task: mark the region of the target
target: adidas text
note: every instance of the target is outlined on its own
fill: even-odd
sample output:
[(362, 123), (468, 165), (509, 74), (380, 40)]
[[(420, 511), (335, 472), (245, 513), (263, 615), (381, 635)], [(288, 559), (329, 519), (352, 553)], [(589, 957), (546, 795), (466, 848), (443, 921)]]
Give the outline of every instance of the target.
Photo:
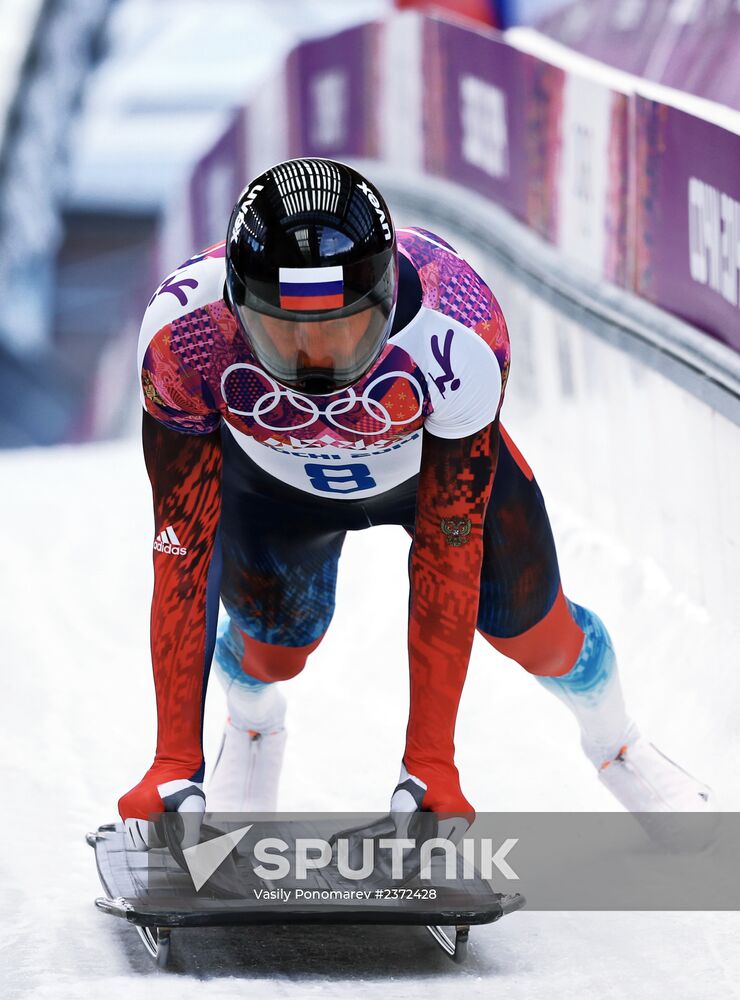
[(172, 526), (168, 526), (156, 538), (154, 542), (154, 549), (165, 554), (170, 554), (179, 556), (183, 556), (187, 554), (187, 548), (183, 547)]
[(179, 546), (174, 546), (169, 543), (163, 543), (158, 537), (154, 543), (154, 549), (162, 553), (183, 556), (187, 554), (187, 548)]

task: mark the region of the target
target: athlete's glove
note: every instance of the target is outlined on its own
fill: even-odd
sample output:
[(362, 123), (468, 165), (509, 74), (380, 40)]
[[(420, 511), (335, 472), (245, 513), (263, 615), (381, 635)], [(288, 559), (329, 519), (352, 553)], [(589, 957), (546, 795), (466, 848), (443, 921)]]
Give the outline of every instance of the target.
[(391, 798), (391, 812), (407, 812), (418, 810), (468, 816), (470, 826), (475, 817), (475, 810), (462, 792), (457, 769), (454, 764), (411, 762), (405, 758), (402, 764), (398, 783)]
[(152, 847), (164, 846), (165, 837), (162, 825), (156, 821), (157, 814), (171, 813), (179, 815), (174, 834), (182, 847), (188, 847), (198, 842), (205, 805), (205, 798), (202, 783), (183, 777), (183, 767), (155, 762), (139, 783), (118, 800), (118, 808), (125, 827), (128, 845), (137, 850), (147, 850)]
[(371, 823), (341, 831), (332, 837), (335, 859), (339, 857), (340, 845), (345, 856), (342, 860), (354, 870), (362, 869), (364, 860), (364, 841), (375, 840), (380, 847), (383, 841), (406, 841), (414, 846), (405, 846), (394, 854), (390, 850), (374, 852), (375, 864), (368, 883), (386, 886), (406, 882), (419, 875), (421, 868), (421, 844), (433, 838), (439, 838), (458, 843), (473, 822), (475, 814), (472, 807), (460, 790), (456, 768), (429, 770), (425, 772), (429, 777), (433, 772), (440, 780), (431, 796), (429, 787), (402, 764), (399, 780), (391, 799), (390, 812)]

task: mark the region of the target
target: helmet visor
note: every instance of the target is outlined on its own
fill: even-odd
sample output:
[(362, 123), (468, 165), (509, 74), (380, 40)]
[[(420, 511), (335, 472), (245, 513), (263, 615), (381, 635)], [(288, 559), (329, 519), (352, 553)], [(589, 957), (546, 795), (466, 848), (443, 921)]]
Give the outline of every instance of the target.
[(392, 321), (392, 312), (383, 304), (376, 304), (350, 315), (327, 319), (286, 319), (258, 312), (246, 305), (236, 306), (239, 318), (248, 336), (253, 352), (264, 369), (279, 382), (306, 394), (323, 395), (337, 391), (358, 381), (376, 360), (386, 341)]

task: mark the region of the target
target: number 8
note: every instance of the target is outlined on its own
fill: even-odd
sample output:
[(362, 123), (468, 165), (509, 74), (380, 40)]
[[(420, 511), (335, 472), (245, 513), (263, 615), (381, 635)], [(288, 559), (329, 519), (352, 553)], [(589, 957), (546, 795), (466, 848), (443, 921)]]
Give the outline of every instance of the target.
[(303, 466), (312, 485), (317, 491), (329, 493), (348, 493), (375, 488), (377, 484), (371, 475), (368, 467), (363, 464), (357, 464), (338, 466), (324, 466), (310, 463)]

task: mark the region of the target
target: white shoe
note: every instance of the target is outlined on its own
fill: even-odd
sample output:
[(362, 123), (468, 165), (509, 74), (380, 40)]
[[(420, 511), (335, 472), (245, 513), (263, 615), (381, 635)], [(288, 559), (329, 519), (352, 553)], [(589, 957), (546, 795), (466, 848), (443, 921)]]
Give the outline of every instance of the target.
[(207, 809), (213, 812), (274, 812), (277, 808), (278, 787), (286, 739), (285, 720), (286, 703), (276, 684), (271, 684), (255, 692), (242, 685), (232, 684), (227, 693), (228, 716), (225, 725), (220, 749), (206, 789)]
[[(622, 747), (614, 758), (603, 762), (598, 772), (599, 779), (627, 810), (634, 813), (651, 838), (673, 848), (688, 849), (701, 849), (710, 843), (719, 823), (719, 805), (715, 794), (710, 787), (694, 778), (641, 735), (635, 741)], [(648, 815), (657, 813), (707, 813), (706, 819), (671, 821)]]

